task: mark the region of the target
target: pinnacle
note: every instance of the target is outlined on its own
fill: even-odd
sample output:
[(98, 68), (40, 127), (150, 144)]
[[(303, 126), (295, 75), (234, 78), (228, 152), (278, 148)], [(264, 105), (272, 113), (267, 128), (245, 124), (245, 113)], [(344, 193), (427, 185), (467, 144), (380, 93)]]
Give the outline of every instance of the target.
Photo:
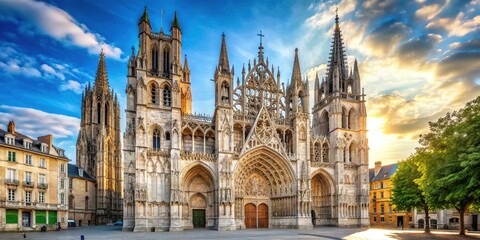
[(297, 86), (302, 86), (301, 83), (302, 83), (300, 66), (299, 62), (298, 53), (298, 48), (295, 48), (295, 54), (293, 68), (292, 73), (291, 84), (293, 87), (296, 83)]
[(105, 55), (102, 48), (101, 54), (100, 52), (100, 57), (97, 69), (97, 71), (94, 86), (95, 89), (102, 91), (108, 91), (109, 87), (107, 72), (106, 67), (105, 59)]
[(227, 51), (225, 36), (224, 32), (222, 35), (222, 39), (221, 48), (218, 65), (222, 72), (229, 72), (229, 63)]

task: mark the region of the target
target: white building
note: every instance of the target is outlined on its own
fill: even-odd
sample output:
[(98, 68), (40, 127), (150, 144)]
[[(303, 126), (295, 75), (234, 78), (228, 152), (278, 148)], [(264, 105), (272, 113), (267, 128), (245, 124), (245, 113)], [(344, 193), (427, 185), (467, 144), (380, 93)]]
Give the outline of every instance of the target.
[(228, 59), (226, 40), (223, 34), (218, 65), (214, 73), (215, 109), (213, 117), (191, 114), (190, 73), (186, 57), (182, 66), (182, 33), (176, 13), (168, 35), (164, 31), (152, 32), (146, 8), (139, 22), (139, 46), (137, 54), (133, 49), (128, 65), (126, 120), (126, 131), (124, 135), (124, 230), (145, 231), (176, 231), (195, 227), (222, 230), (232, 230), (244, 228), (310, 228), (314, 225), (328, 225), (344, 227), (369, 225), (368, 206), (369, 202), (368, 179), (368, 144), (366, 136), (366, 112), (357, 64), (351, 70), (347, 67), (342, 38), (337, 17), (327, 74), (321, 84), (317, 76), (314, 87), (313, 119), (310, 114), (309, 82), (302, 79), (298, 54), (296, 48), (291, 79), (284, 87), (279, 70), (273, 67), (265, 55), (260, 41), (257, 57), (247, 63), (237, 76)]

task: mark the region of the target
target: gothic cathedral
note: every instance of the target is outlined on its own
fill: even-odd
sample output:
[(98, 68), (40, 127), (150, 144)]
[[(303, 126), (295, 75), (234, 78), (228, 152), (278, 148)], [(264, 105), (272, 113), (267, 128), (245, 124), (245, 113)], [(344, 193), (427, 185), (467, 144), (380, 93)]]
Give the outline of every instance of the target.
[(177, 231), (193, 228), (206, 228), (224, 231), (248, 228), (292, 228), (307, 229), (317, 225), (324, 225), (344, 227), (368, 226), (368, 145), (366, 135), (366, 108), (357, 63), (349, 73), (337, 16), (327, 74), (320, 85), (318, 76), (314, 85), (313, 121), (310, 115), (310, 93), (308, 79), (302, 79), (297, 48), (293, 62), (292, 76), (286, 87), (281, 81), (280, 69), (270, 65), (260, 41), (257, 57), (243, 66), (239, 75), (235, 76), (235, 71), (229, 62), (225, 35), (222, 35), (218, 65), (214, 71), (215, 109), (212, 117), (192, 114), (191, 101), (190, 73), (186, 55), (182, 66), (182, 33), (176, 12), (170, 28), (170, 34), (152, 31), (146, 8), (139, 21), (139, 45), (137, 54), (133, 48), (128, 65), (126, 128), (124, 139), (124, 230), (143, 231)]
[[(102, 51), (98, 65), (95, 81), (93, 88), (88, 83), (82, 95), (82, 101), (81, 124), (76, 146), (77, 165), (81, 168), (96, 180), (96, 187), (93, 199), (89, 199), (89, 195), (85, 197), (85, 206), (94, 207), (95, 213), (94, 224), (101, 224), (111, 223), (122, 218), (122, 209), (123, 205), (122, 194), (121, 156), (120, 113), (120, 106), (116, 95), (109, 87), (105, 61), (105, 57)], [(73, 198), (81, 196), (70, 196)]]

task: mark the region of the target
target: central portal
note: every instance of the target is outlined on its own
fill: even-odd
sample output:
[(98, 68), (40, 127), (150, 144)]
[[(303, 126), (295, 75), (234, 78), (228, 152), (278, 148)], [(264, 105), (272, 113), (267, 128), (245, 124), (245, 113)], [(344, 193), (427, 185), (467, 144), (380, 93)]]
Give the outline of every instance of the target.
[(294, 183), (292, 171), (287, 160), (269, 148), (263, 147), (259, 147), (254, 150), (244, 155), (236, 166), (235, 173), (235, 210), (236, 224), (242, 228), (293, 228), (296, 226), (297, 206), (296, 187)]
[(264, 203), (259, 204), (258, 207), (251, 203), (245, 205), (245, 227), (248, 228), (268, 228), (268, 223), (269, 217), (268, 210), (268, 206)]
[(206, 222), (205, 209), (194, 209), (192, 210), (193, 220), (193, 227), (196, 228), (205, 228), (206, 224)]

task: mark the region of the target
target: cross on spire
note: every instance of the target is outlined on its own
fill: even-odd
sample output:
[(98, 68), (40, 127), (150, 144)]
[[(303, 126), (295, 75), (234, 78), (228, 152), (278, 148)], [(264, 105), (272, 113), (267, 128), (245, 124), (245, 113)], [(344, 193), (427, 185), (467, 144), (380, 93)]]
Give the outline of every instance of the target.
[(262, 45), (262, 38), (266, 36), (262, 34), (262, 32), (261, 30), (259, 34), (256, 35), (260, 37), (260, 45)]

